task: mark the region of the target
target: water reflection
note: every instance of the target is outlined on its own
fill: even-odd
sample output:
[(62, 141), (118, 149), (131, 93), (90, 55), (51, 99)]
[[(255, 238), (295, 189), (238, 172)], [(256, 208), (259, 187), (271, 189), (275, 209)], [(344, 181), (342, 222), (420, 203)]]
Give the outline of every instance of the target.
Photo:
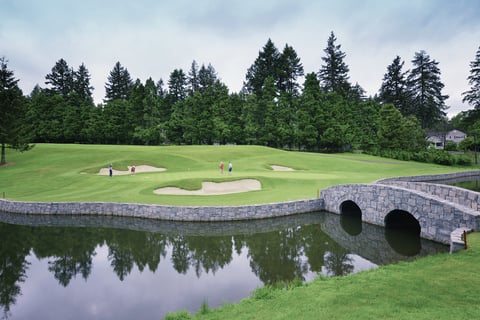
[(478, 178), (472, 180), (454, 183), (451, 185), (466, 189), (478, 192), (480, 192), (480, 186)]
[[(76, 319), (92, 318), (101, 308), (96, 300), (101, 300), (104, 307), (101, 317), (106, 319), (161, 318), (168, 312), (184, 309), (194, 312), (207, 297), (211, 307), (242, 299), (258, 286), (297, 279), (308, 281), (318, 274), (331, 275), (343, 275), (378, 265), (412, 259), (421, 255), (448, 250), (445, 246), (418, 239), (414, 251), (392, 244), (383, 228), (366, 224), (351, 226), (338, 215), (321, 212), (277, 219), (243, 222), (215, 223), (187, 223), (113, 217), (36, 216), (0, 213), (0, 300), (3, 316), (13, 318), (48, 318), (53, 309), (57, 316), (63, 312)], [(49, 295), (34, 295), (35, 292), (50, 292)], [(108, 294), (97, 295), (108, 287)]]

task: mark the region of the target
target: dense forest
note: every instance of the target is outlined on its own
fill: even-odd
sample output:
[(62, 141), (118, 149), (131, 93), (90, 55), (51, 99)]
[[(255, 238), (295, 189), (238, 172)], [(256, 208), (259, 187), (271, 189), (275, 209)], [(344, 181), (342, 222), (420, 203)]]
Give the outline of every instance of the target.
[(270, 38), (260, 50), (258, 56), (246, 72), (242, 90), (235, 94), (221, 81), (212, 65), (198, 64), (194, 59), (189, 70), (176, 69), (171, 72), (166, 83), (161, 79), (133, 80), (127, 68), (117, 61), (105, 82), (106, 93), (102, 103), (95, 105), (92, 96), (93, 88), (90, 84), (90, 73), (83, 63), (76, 70), (63, 59), (57, 61), (45, 78), (45, 87), (36, 86), (29, 95), (24, 95), (19, 88), (13, 72), (8, 69), (6, 57), (1, 59), (0, 82), (0, 139), (3, 146), (25, 147), (25, 142), (164, 145), (170, 144), (250, 144), (309, 151), (336, 152), (350, 150), (398, 150), (417, 152), (426, 149), (425, 131), (445, 131), (453, 127), (473, 135), (480, 129), (480, 46), (472, 63), (470, 75), (466, 80), (472, 89), (463, 93), (464, 99), (473, 109), (461, 113), (449, 121), (446, 116), (446, 96), (442, 92), (441, 72), (436, 62), (424, 50), (414, 53), (411, 70), (405, 70), (404, 61), (397, 55), (387, 67), (377, 95), (367, 98), (360, 84), (351, 82), (345, 56), (333, 32), (329, 36), (319, 69), (306, 74), (294, 48), (286, 44), (280, 51)]

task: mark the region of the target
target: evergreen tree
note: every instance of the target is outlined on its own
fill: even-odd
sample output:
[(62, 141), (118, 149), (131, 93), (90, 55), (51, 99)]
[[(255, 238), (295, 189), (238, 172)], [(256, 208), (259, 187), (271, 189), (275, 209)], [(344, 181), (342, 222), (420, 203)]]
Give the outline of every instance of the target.
[(259, 120), (258, 127), (259, 135), (258, 144), (264, 145), (272, 147), (277, 147), (279, 143), (277, 131), (278, 126), (276, 110), (278, 109), (278, 101), (273, 77), (269, 76), (265, 80), (262, 92), (263, 93), (258, 102), (258, 111), (257, 115)]
[(327, 92), (337, 92), (337, 93), (345, 96), (348, 92), (350, 88), (348, 72), (349, 72), (349, 68), (344, 61), (346, 54), (340, 50), (341, 45), (336, 45), (335, 43), (337, 39), (332, 31), (328, 40), (326, 49), (324, 49), (326, 56), (321, 57), (325, 64), (322, 66), (318, 74), (322, 88)]
[(378, 144), (381, 149), (412, 151), (416, 152), (424, 149), (425, 145), (425, 140), (423, 131), (417, 118), (413, 116), (403, 117), (398, 109), (392, 104), (385, 104), (380, 107), (379, 116), (378, 129), (377, 133), (378, 137)]
[[(143, 116), (144, 118), (144, 105), (145, 91), (145, 87), (140, 80), (141, 79), (136, 79), (131, 89), (130, 94), (128, 101), (129, 103), (126, 105), (128, 109), (126, 111), (128, 120), (132, 128), (139, 128), (144, 127)], [(136, 141), (137, 143), (140, 141)]]
[(444, 111), (448, 108), (444, 103), (448, 96), (441, 93), (444, 86), (440, 79), (440, 72), (437, 61), (431, 59), (424, 50), (415, 53), (415, 57), (412, 61), (414, 67), (411, 71), (408, 77), (409, 90), (411, 91), (414, 114), (420, 121), (422, 128), (428, 128), (433, 127), (435, 123), (441, 121), (446, 115)]
[(104, 135), (105, 143), (112, 144), (127, 144), (132, 142), (133, 130), (131, 121), (130, 121), (128, 112), (130, 108), (128, 99), (115, 99), (104, 105), (102, 114), (103, 118), (103, 126), (102, 130)]
[(198, 91), (199, 87), (199, 71), (198, 65), (195, 60), (193, 60), (190, 71), (189, 70), (188, 79), (189, 95), (193, 95), (194, 93)]
[(76, 72), (74, 72), (74, 77), (73, 88), (79, 97), (79, 98), (92, 104), (93, 102), (92, 92), (94, 88), (90, 84), (91, 77), (88, 70), (84, 64), (82, 63)]
[(171, 74), (168, 82), (169, 92), (170, 101), (172, 105), (177, 102), (184, 100), (187, 96), (187, 88), (188, 84), (187, 79), (188, 79), (182, 69), (175, 69)]
[(213, 86), (216, 83), (217, 79), (217, 73), (214, 67), (210, 64), (206, 67), (202, 64), (198, 74), (199, 82), (199, 90), (202, 92)]
[(480, 110), (480, 45), (476, 53), (475, 60), (470, 62), (470, 68), (471, 66), (470, 74), (467, 79), (469, 84), (471, 86), (470, 90), (462, 93), (463, 97), (463, 102), (466, 102), (477, 110)]
[(396, 150), (401, 150), (407, 147), (404, 140), (406, 132), (404, 123), (404, 119), (399, 110), (392, 104), (384, 104), (381, 108), (379, 114), (378, 139), (379, 143), (379, 147), (383, 149)]
[(161, 124), (160, 109), (161, 100), (158, 94), (158, 89), (153, 80), (150, 78), (146, 80), (145, 85), (137, 84), (138, 90), (133, 89), (130, 104), (135, 106), (134, 110), (137, 112), (137, 122), (135, 125), (134, 137), (137, 141), (147, 145), (158, 144), (161, 139), (161, 133), (160, 122)]
[(259, 130), (261, 126), (261, 120), (263, 116), (262, 111), (263, 110), (259, 110), (258, 103), (258, 97), (254, 94), (242, 96), (243, 103), (241, 117), (241, 121), (243, 124), (243, 134), (244, 140), (246, 144), (251, 145), (259, 144)]
[(165, 105), (164, 112), (168, 113), (168, 122), (164, 125), (167, 131), (166, 136), (170, 142), (177, 143), (175, 144), (185, 143), (184, 134), (186, 123), (191, 117), (189, 117), (186, 106), (184, 102), (186, 100), (188, 91), (188, 79), (182, 69), (176, 69), (171, 72), (168, 82), (168, 87), (167, 102)]
[(73, 92), (74, 88), (74, 73), (73, 69), (69, 67), (67, 63), (64, 59), (60, 59), (54, 66), (51, 71), (51, 73), (46, 75), (46, 80), (45, 84), (49, 84), (56, 93), (60, 94), (64, 97), (66, 97)]
[(320, 83), (315, 73), (310, 73), (306, 75), (303, 92), (300, 97), (299, 107), (296, 116), (296, 130), (295, 135), (297, 144), (300, 149), (304, 148), (309, 151), (312, 151), (319, 147), (319, 133), (323, 131), (324, 121), (322, 117), (320, 106), (322, 95), (320, 87)]
[(379, 98), (382, 103), (390, 103), (396, 106), (404, 116), (409, 115), (413, 113), (408, 102), (407, 72), (403, 72), (402, 70), (404, 63), (399, 56), (396, 56), (391, 65), (387, 66), (387, 71), (383, 78), (383, 82), (379, 91)]
[(213, 130), (212, 134), (214, 142), (223, 144), (232, 143), (242, 143), (241, 139), (243, 134), (242, 125), (240, 122), (242, 107), (243, 102), (237, 94), (229, 95), (227, 86), (219, 81), (216, 82), (212, 89), (215, 95), (215, 100), (212, 106)]
[(161, 79), (156, 83), (157, 89), (157, 95), (162, 99), (164, 99), (168, 93), (169, 92), (165, 89), (164, 88), (164, 83), (163, 79)]
[(19, 150), (26, 150), (29, 148), (28, 143), (28, 137), (24, 129), (25, 109), (25, 100), (22, 92), (18, 85), (19, 80), (14, 78), (14, 72), (8, 69), (7, 61), (3, 56), (0, 60), (0, 141), (1, 149), (0, 166), (6, 163), (5, 149), (7, 144)]
[(271, 39), (269, 38), (262, 51), (259, 52), (259, 55), (252, 66), (247, 70), (246, 79), (243, 86), (244, 86), (243, 91), (249, 94), (255, 94), (260, 97), (262, 94), (262, 89), (264, 85), (265, 81), (268, 77), (272, 77), (274, 81), (278, 80), (278, 63), (280, 56), (280, 54), (278, 50), (275, 46)]
[(304, 70), (299, 58), (295, 50), (290, 45), (286, 44), (279, 58), (278, 63), (278, 81), (277, 86), (279, 90), (280, 94), (285, 93), (291, 96), (297, 96), (299, 93), (299, 88), (300, 86), (297, 81), (298, 77), (304, 76)]
[(106, 93), (104, 101), (109, 102), (113, 101), (117, 99), (121, 99), (126, 100), (130, 95), (130, 91), (133, 85), (133, 82), (129, 73), (128, 70), (121, 65), (118, 61), (114, 66), (108, 77), (107, 82), (105, 86)]

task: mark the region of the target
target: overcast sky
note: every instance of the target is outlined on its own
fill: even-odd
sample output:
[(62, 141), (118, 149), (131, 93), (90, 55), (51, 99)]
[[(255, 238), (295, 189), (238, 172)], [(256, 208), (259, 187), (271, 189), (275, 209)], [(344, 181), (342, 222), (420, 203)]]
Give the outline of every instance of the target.
[(470, 72), (470, 65), (480, 45), (480, 0), (339, 0), (333, 1), (311, 0), (178, 0), (171, 1), (151, 0), (85, 0), (79, 1), (57, 0), (0, 0), (0, 56), (5, 56), (25, 94), (29, 94), (36, 83), (45, 88), (45, 77), (60, 58), (65, 59), (75, 70), (83, 62), (91, 74), (91, 83), (94, 87), (94, 99), (98, 104), (104, 97), (107, 78), (117, 60), (127, 68), (133, 79), (139, 78), (143, 82), (151, 76), (157, 82), (161, 77), (166, 83), (172, 70), (181, 68), (187, 73), (194, 59), (199, 65), (211, 63), (221, 79), (233, 93), (240, 91), (247, 70), (258, 56), (259, 52), (270, 38), (281, 52), (286, 43), (293, 47), (300, 58), (306, 73), (316, 72), (320, 69), (330, 31), (334, 32), (342, 51), (346, 53), (346, 62), (350, 68), (350, 80), (352, 84), (358, 83), (371, 95), (377, 93), (388, 66), (398, 54), (405, 63), (405, 70), (410, 69), (414, 53), (424, 49), (432, 60), (439, 62), (441, 80), (445, 85), (443, 93), (451, 96), (447, 101), (449, 117), (472, 107), (462, 103), (461, 93), (469, 89), (467, 78)]

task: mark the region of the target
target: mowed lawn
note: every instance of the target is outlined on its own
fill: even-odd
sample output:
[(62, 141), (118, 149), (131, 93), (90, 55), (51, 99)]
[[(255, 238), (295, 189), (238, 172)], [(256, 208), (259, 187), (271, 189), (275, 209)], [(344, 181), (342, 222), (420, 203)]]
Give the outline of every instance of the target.
[[(447, 173), (471, 169), (464, 167), (450, 167), (411, 162), (405, 162), (359, 154), (326, 154), (295, 152), (257, 146), (141, 146), (38, 144), (30, 151), (22, 153), (7, 148), (7, 165), (0, 167), (0, 195), (7, 199), (27, 201), (93, 201), (126, 202), (179, 205), (233, 205), (278, 202), (301, 199), (316, 198), (320, 189), (333, 185), (347, 183), (367, 183), (385, 177)], [(200, 188), (202, 182), (212, 181), (217, 182), (236, 180), (246, 178), (254, 178), (261, 182), (262, 190), (226, 195), (190, 195), (186, 196), (154, 194), (154, 190), (161, 187), (172, 186), (191, 190)], [(97, 174), (101, 168), (107, 168), (111, 162), (115, 170), (126, 170), (129, 165), (147, 165), (167, 169), (162, 172), (149, 172), (132, 175), (115, 175), (111, 177)], [(219, 168), (220, 161), (233, 163), (233, 173), (220, 175)], [(296, 171), (273, 171), (271, 165), (287, 166)]]

